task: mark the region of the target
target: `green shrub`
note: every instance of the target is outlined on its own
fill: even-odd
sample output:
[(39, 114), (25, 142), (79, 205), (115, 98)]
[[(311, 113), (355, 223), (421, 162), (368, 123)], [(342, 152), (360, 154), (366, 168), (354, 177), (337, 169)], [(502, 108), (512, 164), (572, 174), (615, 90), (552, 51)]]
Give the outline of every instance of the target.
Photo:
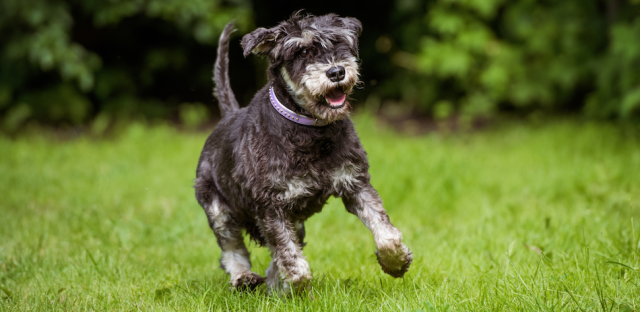
[[(535, 112), (579, 112), (595, 118), (632, 119), (640, 116), (640, 0), (568, 0), (564, 1), (520, 0), (398, 0), (392, 10), (374, 13), (387, 28), (372, 27), (367, 11), (358, 11), (365, 23), (362, 36), (363, 80), (373, 87), (357, 92), (355, 97), (367, 99), (365, 107), (403, 112), (416, 109), (441, 119), (461, 114), (466, 119), (507, 111), (525, 114)], [(0, 2), (0, 128), (11, 133), (30, 121), (66, 126), (93, 124), (92, 131), (101, 132), (120, 117), (143, 119), (171, 118), (194, 127), (216, 112), (216, 105), (206, 105), (196, 110), (184, 109), (182, 103), (206, 103), (211, 97), (211, 67), (218, 35), (223, 26), (235, 17), (240, 35), (254, 28), (252, 6), (248, 0), (220, 1), (190, 0), (29, 0), (5, 0)], [(264, 64), (253, 58), (244, 63), (232, 60), (242, 56), (235, 42), (231, 48), (232, 67), (231, 78), (242, 103), (246, 103), (257, 87), (264, 82)], [(281, 9), (276, 6), (263, 7), (259, 14), (262, 22), (282, 19)], [(342, 15), (359, 15), (337, 11)]]
[[(149, 117), (167, 117), (172, 108), (177, 109), (178, 104), (154, 94), (145, 89), (156, 84), (167, 76), (166, 71), (178, 71), (185, 68), (185, 63), (197, 45), (215, 46), (219, 33), (226, 23), (235, 18), (239, 27), (245, 30), (251, 23), (250, 5), (242, 0), (223, 5), (220, 1), (186, 0), (118, 0), (110, 1), (88, 0), (31, 0), (3, 0), (0, 5), (0, 112), (3, 116), (0, 120), (3, 129), (13, 131), (29, 120), (34, 120), (63, 125), (75, 125), (85, 123), (92, 117), (103, 111), (113, 115), (135, 115)], [(167, 40), (187, 42), (167, 46), (148, 44), (146, 38), (167, 36)], [(125, 51), (126, 60), (120, 60), (120, 51)]]
[(437, 102), (445, 99), (453, 102), (457, 113), (488, 114), (505, 109), (526, 112), (540, 110), (581, 110), (594, 117), (626, 117), (637, 116), (640, 110), (640, 41), (640, 17), (637, 13), (640, 8), (640, 1), (602, 1), (590, 0), (551, 1), (453, 0), (419, 1), (404, 0), (397, 3), (395, 19), (403, 21), (403, 27), (392, 31), (398, 48), (390, 51), (390, 60), (398, 66), (395, 75), (399, 77), (388, 83), (393, 84), (398, 81), (405, 86), (394, 92), (389, 92), (390, 86), (382, 90), (384, 96), (396, 96), (425, 111), (434, 111)]

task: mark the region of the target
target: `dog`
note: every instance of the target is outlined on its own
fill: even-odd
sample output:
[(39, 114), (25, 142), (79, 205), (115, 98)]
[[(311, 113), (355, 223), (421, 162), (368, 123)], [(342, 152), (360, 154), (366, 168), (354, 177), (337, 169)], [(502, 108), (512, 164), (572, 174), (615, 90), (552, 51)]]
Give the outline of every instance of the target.
[[(284, 293), (308, 289), (311, 278), (309, 266), (303, 255), (305, 232), (304, 221), (321, 210), (330, 196), (341, 197), (347, 211), (357, 216), (373, 234), (377, 259), (383, 271), (394, 277), (402, 277), (412, 263), (412, 253), (402, 241), (402, 233), (391, 224), (378, 193), (371, 185), (366, 154), (358, 138), (352, 122), (348, 117), (352, 107), (348, 97), (359, 84), (358, 41), (362, 26), (358, 19), (330, 14), (322, 16), (303, 16), (298, 12), (271, 29), (259, 28), (241, 38), (244, 57), (254, 54), (268, 58), (268, 83), (255, 96), (247, 107), (240, 108), (231, 88), (228, 73), (228, 50), (233, 21), (225, 27), (220, 38), (213, 73), (214, 95), (218, 100), (223, 118), (207, 139), (198, 162), (195, 184), (196, 198), (204, 210), (221, 250), (220, 266), (230, 275), (231, 288), (254, 289), (265, 281), (269, 290)], [(272, 258), (264, 278), (251, 271), (250, 255), (244, 243), (242, 229), (256, 242), (270, 249)]]

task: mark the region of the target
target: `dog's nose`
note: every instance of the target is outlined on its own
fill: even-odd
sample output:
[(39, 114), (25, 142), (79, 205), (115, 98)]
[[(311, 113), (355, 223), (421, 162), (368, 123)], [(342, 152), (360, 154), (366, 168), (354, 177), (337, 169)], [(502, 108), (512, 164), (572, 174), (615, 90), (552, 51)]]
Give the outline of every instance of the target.
[(333, 82), (337, 82), (342, 81), (345, 77), (345, 69), (343, 66), (339, 66), (335, 67), (335, 66), (329, 69), (326, 73), (327, 77)]

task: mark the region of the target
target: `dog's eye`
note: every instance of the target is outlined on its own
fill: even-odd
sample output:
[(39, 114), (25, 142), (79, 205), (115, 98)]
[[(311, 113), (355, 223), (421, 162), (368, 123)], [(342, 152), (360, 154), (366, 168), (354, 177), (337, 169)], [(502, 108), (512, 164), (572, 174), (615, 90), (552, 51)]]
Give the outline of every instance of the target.
[(309, 55), (309, 51), (308, 49), (304, 49), (300, 51), (300, 57), (305, 58)]

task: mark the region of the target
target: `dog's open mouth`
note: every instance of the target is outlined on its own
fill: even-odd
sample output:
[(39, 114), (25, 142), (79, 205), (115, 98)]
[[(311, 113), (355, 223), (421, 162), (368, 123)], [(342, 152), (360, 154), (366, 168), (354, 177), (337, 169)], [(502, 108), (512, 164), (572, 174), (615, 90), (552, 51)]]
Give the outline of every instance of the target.
[(346, 94), (339, 88), (334, 88), (334, 89), (328, 92), (325, 96), (326, 101), (332, 109), (337, 109), (343, 107), (345, 103), (346, 98)]

